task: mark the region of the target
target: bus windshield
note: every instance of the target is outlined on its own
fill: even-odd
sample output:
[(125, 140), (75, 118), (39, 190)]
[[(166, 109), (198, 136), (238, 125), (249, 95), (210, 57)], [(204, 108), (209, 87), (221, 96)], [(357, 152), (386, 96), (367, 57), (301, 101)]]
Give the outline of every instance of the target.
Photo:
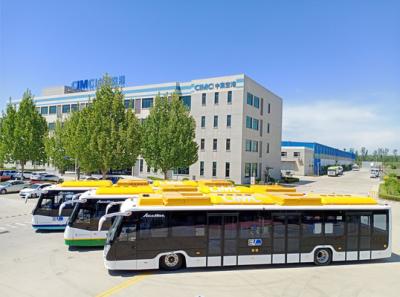
[(108, 244), (112, 243), (117, 235), (118, 232), (117, 232), (120, 228), (121, 224), (123, 220), (123, 216), (120, 216), (116, 217), (112, 225), (107, 234), (107, 241), (106, 239), (107, 244)]

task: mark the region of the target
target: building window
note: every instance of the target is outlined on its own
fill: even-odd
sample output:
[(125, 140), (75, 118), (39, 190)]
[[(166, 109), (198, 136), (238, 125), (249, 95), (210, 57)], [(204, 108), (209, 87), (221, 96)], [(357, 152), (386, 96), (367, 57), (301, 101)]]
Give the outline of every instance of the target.
[(189, 110), (191, 109), (191, 96), (180, 96), (180, 99), (186, 108)]
[(150, 173), (151, 172), (151, 168), (148, 164), (147, 166), (147, 173)]
[(218, 128), (218, 116), (214, 116), (214, 120), (213, 125), (214, 128)]
[(144, 164), (142, 163), (144, 163), (143, 159), (140, 159), (139, 162), (139, 171), (142, 172), (143, 172), (143, 168)]
[(49, 114), (48, 113), (48, 107), (47, 106), (45, 107), (41, 107), (40, 112), (40, 114), (45, 115)]
[(205, 124), (206, 118), (205, 116), (201, 116), (201, 128), (205, 128)]
[(287, 152), (282, 151), (281, 154), (282, 157), (286, 157), (287, 156)]
[(267, 126), (267, 132), (269, 135), (270, 131), (270, 123), (268, 123)]
[(230, 177), (230, 164), (231, 163), (227, 162), (225, 164), (225, 177)]
[(173, 170), (173, 173), (176, 175), (189, 175), (189, 167), (181, 167), (183, 168), (178, 168)]
[(259, 120), (257, 119), (253, 119), (253, 123), (252, 127), (253, 129), (258, 131), (259, 127)]
[(247, 140), (246, 138), (245, 143), (245, 151), (250, 152), (252, 151), (252, 142), (251, 140)]
[(248, 92), (247, 95), (247, 104), (249, 105), (253, 105), (253, 95), (252, 94)]
[(245, 177), (250, 177), (251, 169), (251, 164), (249, 163), (245, 163)]
[(130, 99), (126, 99), (125, 101), (124, 99), (124, 105), (125, 109), (133, 108), (132, 107), (132, 103)]
[(259, 97), (255, 96), (254, 95), (253, 104), (255, 108), (259, 108), (260, 104), (260, 100)]
[(217, 151), (217, 139), (214, 138), (213, 141), (213, 151)]
[(226, 140), (226, 151), (230, 151), (231, 147), (231, 140), (232, 139), (228, 138)]
[(227, 104), (232, 104), (232, 91), (228, 91), (227, 98)]
[(214, 99), (214, 104), (217, 104), (215, 105), (219, 104), (219, 92), (215, 92)]
[(204, 161), (200, 161), (200, 176), (204, 176)]
[(261, 100), (260, 104), (261, 104), (260, 113), (261, 117), (263, 115), (264, 105), (264, 100), (262, 97)]
[(202, 93), (202, 105), (205, 106), (206, 106), (206, 93)]
[(266, 153), (269, 154), (270, 150), (270, 145), (271, 144), (267, 143)]
[(258, 152), (258, 141), (252, 141), (251, 150), (253, 152)]
[(212, 162), (212, 177), (216, 177), (217, 173), (217, 162)]
[(69, 113), (70, 111), (70, 105), (62, 105), (62, 113)]
[(71, 104), (71, 111), (78, 111), (78, 104)]
[(226, 122), (227, 126), (228, 127), (230, 128), (231, 126), (231, 115), (227, 115), (227, 124)]
[(252, 118), (250, 116), (246, 116), (246, 128), (252, 129)]
[(49, 109), (49, 114), (56, 114), (57, 112), (57, 106), (50, 106)]
[(205, 140), (206, 139), (202, 138), (200, 144), (200, 148), (203, 152), (205, 148)]
[(142, 101), (142, 109), (147, 109), (152, 107), (153, 105), (153, 98), (143, 98)]
[(268, 110), (267, 108), (268, 114), (270, 114), (271, 110), (271, 106), (269, 102), (268, 105)]
[(294, 152), (293, 155), (295, 157), (300, 157), (300, 152)]
[(50, 131), (55, 130), (55, 123), (53, 122), (49, 123), (48, 124), (48, 128)]

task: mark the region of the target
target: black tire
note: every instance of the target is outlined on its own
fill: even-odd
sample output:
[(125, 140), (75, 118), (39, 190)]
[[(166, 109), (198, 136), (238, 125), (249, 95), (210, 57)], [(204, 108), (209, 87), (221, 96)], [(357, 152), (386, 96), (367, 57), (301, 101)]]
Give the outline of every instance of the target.
[(331, 249), (327, 248), (319, 248), (321, 249), (317, 249), (314, 254), (314, 264), (318, 266), (324, 266), (329, 265), (332, 261), (332, 253)]
[(160, 265), (162, 269), (171, 271), (173, 270), (177, 270), (181, 268), (183, 264), (183, 256), (180, 254), (171, 253), (171, 254), (166, 255), (161, 257), (160, 260)]
[(0, 192), (0, 194), (6, 194), (7, 192), (7, 190), (6, 189), (2, 189)]

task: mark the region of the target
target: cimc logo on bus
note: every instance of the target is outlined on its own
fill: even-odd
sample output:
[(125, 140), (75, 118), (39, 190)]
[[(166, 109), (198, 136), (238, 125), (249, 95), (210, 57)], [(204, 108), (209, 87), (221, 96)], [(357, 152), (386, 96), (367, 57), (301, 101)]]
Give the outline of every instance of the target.
[[(87, 91), (94, 90), (99, 86), (102, 84), (103, 80), (101, 78), (99, 79), (89, 79), (73, 81), (71, 85), (72, 88), (76, 90), (83, 91)], [(124, 87), (125, 85), (125, 75), (119, 75), (121, 76), (117, 76), (111, 77), (113, 87)]]

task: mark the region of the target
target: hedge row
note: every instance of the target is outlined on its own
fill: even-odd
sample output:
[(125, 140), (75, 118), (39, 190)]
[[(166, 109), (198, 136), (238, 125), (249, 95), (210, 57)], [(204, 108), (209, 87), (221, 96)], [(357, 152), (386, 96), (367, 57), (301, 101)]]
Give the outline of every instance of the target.
[(379, 198), (384, 199), (396, 201), (400, 201), (400, 196), (392, 195), (387, 194), (386, 191), (384, 184), (381, 184), (379, 187)]

